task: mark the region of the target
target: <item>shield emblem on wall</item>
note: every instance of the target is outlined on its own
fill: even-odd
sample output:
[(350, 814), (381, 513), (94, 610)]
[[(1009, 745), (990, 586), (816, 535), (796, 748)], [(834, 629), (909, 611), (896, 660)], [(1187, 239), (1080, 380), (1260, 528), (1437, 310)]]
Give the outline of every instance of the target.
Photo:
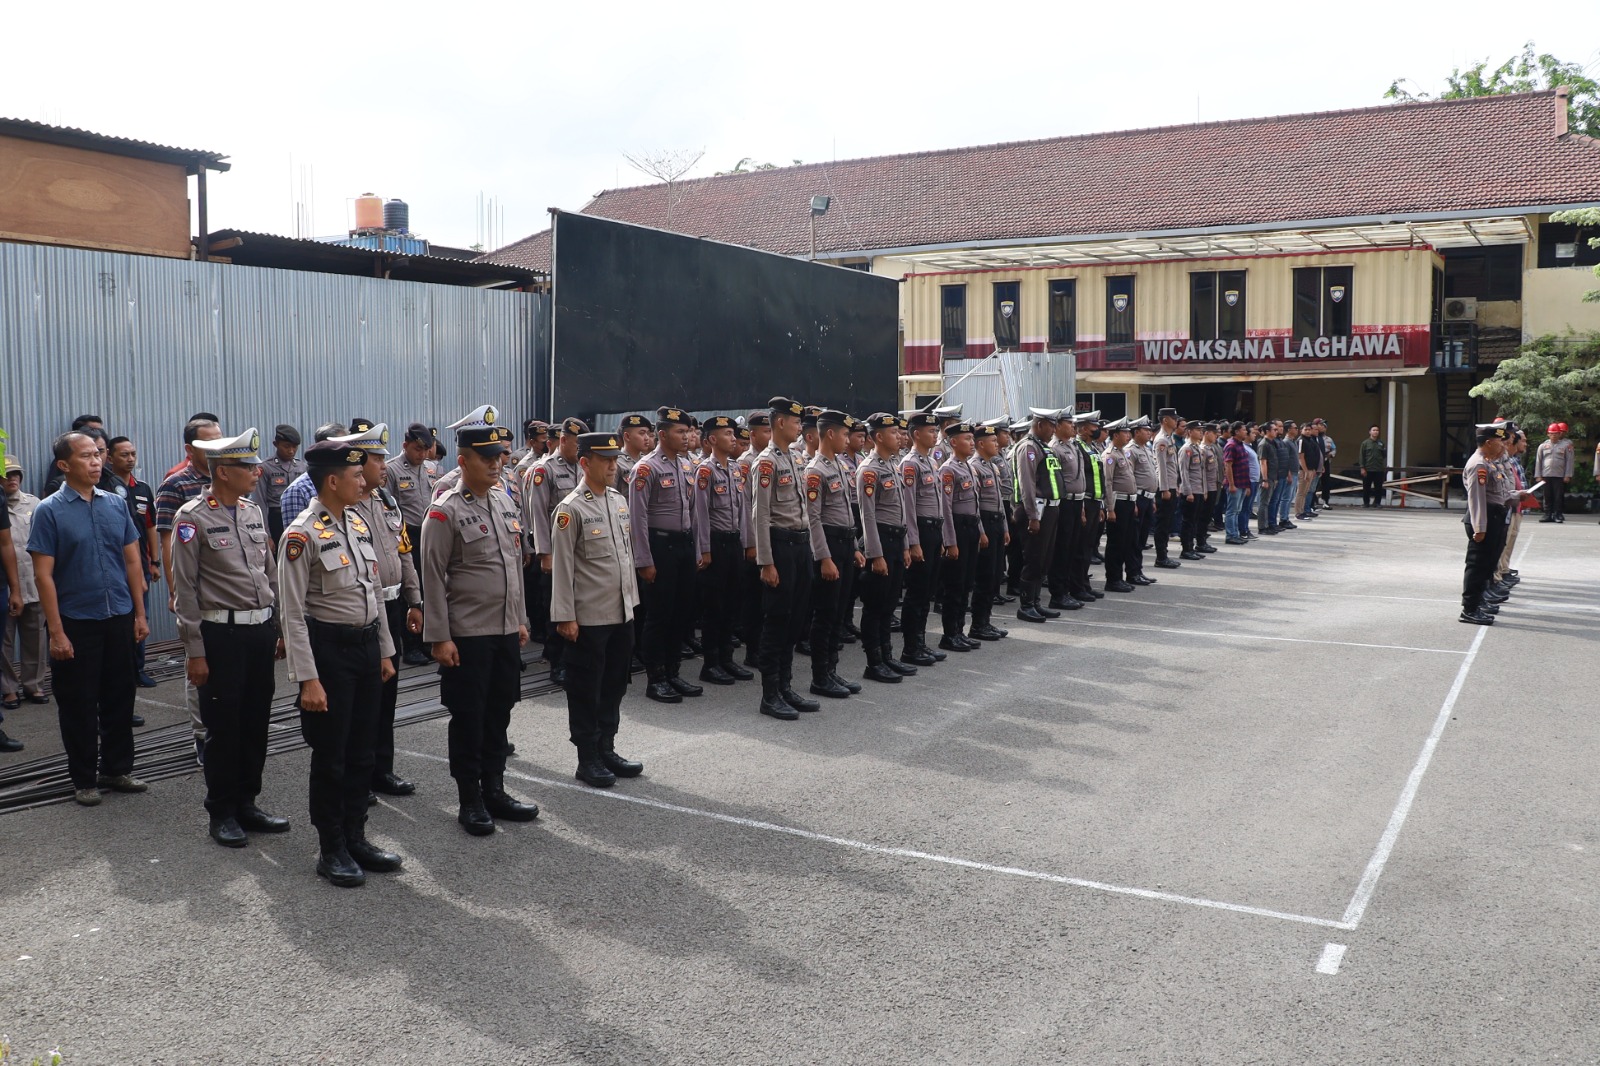
[(1126, 311), (1129, 303), (1129, 298), (1127, 294), (1115, 294), (1112, 298), (1112, 305), (1114, 310), (1118, 313), (1122, 313)]
[(1342, 285), (1335, 285), (1329, 287), (1329, 296), (1334, 303), (1341, 303), (1345, 295), (1346, 287)]
[(1010, 300), (1003, 300), (1000, 304), (1000, 313), (1003, 318), (1009, 319), (1013, 316), (1015, 309), (1015, 302)]
[(1240, 293), (1236, 290), (1228, 290), (1224, 292), (1224, 300), (1228, 307), (1232, 307), (1236, 306), (1238, 302)]

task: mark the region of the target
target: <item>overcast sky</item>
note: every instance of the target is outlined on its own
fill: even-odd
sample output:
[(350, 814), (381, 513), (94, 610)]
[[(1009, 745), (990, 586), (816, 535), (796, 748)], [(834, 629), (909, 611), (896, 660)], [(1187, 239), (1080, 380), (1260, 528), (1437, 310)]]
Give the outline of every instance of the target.
[(468, 246), (479, 240), (479, 194), (501, 201), (507, 242), (546, 227), (548, 206), (578, 210), (600, 189), (647, 182), (622, 155), (677, 149), (706, 150), (696, 175), (732, 168), (741, 157), (788, 164), (1109, 130), (1380, 104), (1389, 81), (1402, 76), (1435, 93), (1452, 67), (1511, 56), (1527, 41), (1600, 74), (1600, 5), (1591, 0), (1498, 2), (1124, 3), (889, 4), (873, 0), (804, 3), (348, 4), (202, 5), (90, 3), (9, 5), (5, 14), (6, 58), (0, 65), (0, 114), (229, 154), (234, 170), (212, 181), (211, 226), (291, 233), (303, 174), (314, 173), (313, 230), (321, 236), (348, 229), (351, 198), (368, 191), (409, 201), (413, 229), (437, 243)]

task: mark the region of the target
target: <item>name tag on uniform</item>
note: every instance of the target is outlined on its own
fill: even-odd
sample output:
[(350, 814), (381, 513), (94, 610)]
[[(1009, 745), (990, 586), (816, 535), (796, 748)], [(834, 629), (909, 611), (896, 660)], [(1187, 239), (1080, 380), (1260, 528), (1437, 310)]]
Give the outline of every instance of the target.
[(658, 478), (658, 485), (662, 488), (670, 488), (674, 486), (675, 480), (672, 476), (668, 475), (669, 476), (662, 476)]

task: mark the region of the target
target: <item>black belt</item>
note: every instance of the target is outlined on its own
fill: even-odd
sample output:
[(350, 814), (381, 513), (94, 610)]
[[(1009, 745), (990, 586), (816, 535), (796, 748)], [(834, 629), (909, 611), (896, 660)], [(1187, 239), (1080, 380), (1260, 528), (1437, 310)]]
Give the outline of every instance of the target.
[(933, 517), (918, 517), (918, 523), (919, 527), (926, 525), (936, 526), (942, 526), (942, 519)]
[(773, 543), (797, 544), (809, 543), (809, 535), (808, 531), (791, 530), (780, 528), (769, 528), (770, 536)]
[(726, 539), (740, 540), (742, 534), (737, 530), (727, 530), (723, 531), (713, 530), (710, 534), (711, 540)]
[(980, 510), (980, 516), (985, 519), (1002, 522), (1006, 519), (1003, 512), (997, 511), (988, 511)]
[(676, 543), (680, 542), (687, 543), (692, 540), (692, 533), (688, 531), (667, 530), (656, 528), (649, 528), (648, 533), (651, 538), (665, 541), (669, 543)]
[(881, 535), (886, 535), (899, 537), (903, 537), (907, 532), (907, 527), (902, 525), (898, 526), (881, 523), (876, 523), (878, 529)]
[(309, 633), (315, 636), (320, 636), (339, 643), (357, 645), (377, 640), (379, 624), (377, 619), (362, 626), (355, 626), (324, 622), (307, 616), (306, 621)]
[(826, 537), (854, 537), (854, 529), (851, 527), (843, 527), (831, 525), (824, 525), (823, 529)]
[(952, 517), (954, 524), (975, 525), (979, 524), (980, 520), (978, 514), (968, 514), (954, 513)]

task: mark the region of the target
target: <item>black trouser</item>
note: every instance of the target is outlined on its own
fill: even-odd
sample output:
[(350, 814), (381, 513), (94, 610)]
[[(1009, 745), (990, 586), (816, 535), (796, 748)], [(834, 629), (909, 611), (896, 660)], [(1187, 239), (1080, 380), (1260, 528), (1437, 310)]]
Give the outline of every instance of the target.
[(1047, 586), (1052, 597), (1071, 596), (1076, 588), (1075, 578), (1076, 556), (1082, 531), (1080, 522), (1082, 501), (1064, 500), (1057, 505), (1058, 514), (1054, 542), (1048, 567)]
[(98, 775), (117, 776), (132, 773), (134, 755), (132, 720), (136, 691), (136, 673), (134, 662), (133, 613), (96, 620), (62, 617), (63, 632), (74, 648), (72, 660), (50, 660), (52, 688), (58, 707), (58, 719), (73, 789), (94, 788)]
[(917, 518), (917, 528), (922, 557), (920, 562), (914, 558), (905, 575), (905, 595), (901, 613), (902, 638), (908, 649), (924, 643), (928, 616), (935, 590), (942, 548), (942, 521), (934, 518)]
[(1049, 506), (1048, 502), (1040, 511), (1039, 526), (1037, 532), (1027, 532), (1027, 518), (1025, 508), (1019, 507), (1025, 532), (1024, 563), (1022, 574), (1022, 600), (1024, 604), (1036, 603), (1040, 597), (1040, 590), (1047, 575), (1057, 537), (1061, 506)]
[(1135, 501), (1116, 498), (1114, 505), (1115, 520), (1107, 522), (1107, 532), (1104, 556), (1108, 583), (1123, 581), (1137, 573), (1129, 568), (1132, 563), (1132, 552), (1136, 545), (1137, 527)]
[(280, 506), (275, 505), (266, 509), (266, 516), (269, 535), (274, 546), (280, 544), (285, 525)]
[(503, 777), (510, 711), (520, 697), (520, 646), (518, 633), (455, 638), (460, 665), (440, 669), (440, 700), (449, 711), (448, 746), (450, 774), (459, 782), (474, 784)]
[(694, 585), (697, 572), (692, 533), (651, 528), (648, 532), (650, 552), (656, 570), (654, 582), (640, 582), (645, 611), (641, 657), (647, 668), (651, 683), (678, 676), (683, 641), (690, 634), (693, 623)]
[(743, 615), (741, 638), (746, 649), (746, 665), (755, 665), (759, 660), (763, 622), (762, 592), (765, 587), (760, 579), (760, 566), (747, 559), (739, 565), (739, 584)]
[(1006, 535), (1008, 526), (1005, 515), (1000, 512), (980, 511), (981, 530), (988, 537), (988, 546), (978, 550), (975, 577), (970, 600), (972, 627), (978, 628), (991, 624), (994, 598), (1004, 577), (1007, 559)]
[(978, 544), (982, 530), (979, 516), (956, 514), (952, 519), (955, 531), (955, 542), (958, 552), (957, 559), (945, 559), (941, 566), (942, 591), (941, 598), (943, 636), (964, 635), (967, 607), (976, 579), (979, 563)]
[(1153, 526), (1155, 509), (1155, 500), (1141, 495), (1134, 501), (1136, 518), (1132, 536), (1127, 547), (1128, 555), (1124, 563), (1129, 576), (1143, 576), (1143, 549), (1144, 539)]
[(394, 772), (394, 725), (398, 696), (399, 678), (398, 674), (399, 652), (406, 629), (407, 606), (402, 596), (385, 603), (385, 623), (388, 627), (397, 652), (392, 661), (397, 673), (382, 685), (378, 714), (374, 729), (374, 778)]
[(764, 682), (775, 681), (784, 686), (791, 684), (794, 647), (805, 627), (806, 620), (801, 611), (811, 579), (812, 565), (808, 531), (771, 528), (772, 564), (779, 574), (777, 587), (761, 586), (762, 619), (759, 663)]
[[(406, 556), (416, 569), (420, 586), (422, 580), (421, 557), (422, 529), (418, 526), (407, 525), (406, 530), (413, 550)], [(424, 645), (421, 634), (413, 634), (408, 631), (403, 634), (404, 640), (400, 646), (403, 653), (409, 654), (414, 651), (422, 651), (426, 654), (428, 650)], [(434, 609), (443, 610), (445, 606), (441, 604)]]
[(743, 552), (740, 533), (736, 531), (712, 531), (709, 538), (711, 560), (707, 569), (698, 573), (703, 607), (702, 629), (703, 663), (708, 666), (732, 660), (734, 619), (742, 598), (740, 581)]
[(373, 737), (381, 696), (379, 621), (363, 628), (328, 624), (307, 618), (307, 628), (315, 665), (328, 702), (325, 712), (300, 711), (301, 732), (311, 749), (309, 801), (310, 818), (326, 848), (346, 840), (346, 832), (365, 825), (373, 758)]
[(581, 760), (595, 758), (600, 752), (614, 751), (614, 740), (620, 724), (620, 705), (630, 682), (633, 647), (633, 628), (631, 622), (605, 625), (579, 625), (577, 642), (570, 644), (565, 656), (567, 671), (567, 696), (570, 738)]
[(1470, 516), (1462, 520), (1468, 536), (1465, 564), (1462, 604), (1464, 613), (1475, 611), (1482, 605), (1484, 594), (1492, 578), (1499, 559), (1504, 550), (1507, 536), (1507, 510), (1503, 506), (1489, 505), (1487, 509), (1487, 528), (1482, 542), (1473, 541)]
[(886, 570), (885, 575), (873, 572), (871, 559), (861, 577), (861, 596), (863, 605), (861, 627), (865, 647), (887, 651), (892, 642), (891, 625), (894, 610), (900, 598), (904, 581), (906, 536), (906, 528), (877, 524), (877, 530)]
[(1180, 494), (1177, 497), (1181, 514), (1179, 529), (1180, 543), (1183, 551), (1192, 553), (1198, 544), (1202, 543), (1201, 534), (1202, 526), (1200, 512), (1204, 505), (1204, 496), (1196, 493), (1191, 497)]
[(1010, 542), (1003, 550), (1003, 564), (1002, 575), (1008, 590), (1015, 592), (1021, 585), (1026, 539), (1026, 522), (1018, 520), (1024, 513), (1023, 508), (1018, 505), (1009, 509), (1007, 516), (1007, 526), (1011, 535)]
[(198, 709), (206, 729), (203, 772), (207, 788), (205, 807), (214, 818), (234, 817), (241, 805), (253, 803), (261, 791), (269, 722), (275, 686), (275, 652), (279, 629), (271, 621), (251, 626), (203, 622), (200, 627), (208, 669), (208, 682), (197, 689)]
[(1363, 475), (1363, 504), (1379, 505), (1383, 503), (1385, 493), (1384, 484), (1385, 478), (1384, 471), (1376, 470), (1370, 468)]
[(1173, 491), (1164, 494), (1158, 492), (1156, 502), (1156, 514), (1154, 536), (1154, 548), (1157, 561), (1162, 562), (1168, 560), (1169, 542), (1173, 532), (1174, 519), (1177, 511), (1177, 493)]
[(1542, 505), (1548, 517), (1563, 517), (1564, 509), (1565, 482), (1560, 476), (1549, 476), (1546, 481), (1543, 491)]
[[(1213, 510), (1218, 500), (1225, 495), (1216, 490), (1212, 490), (1205, 495), (1203, 506), (1196, 512), (1196, 529), (1195, 533), (1197, 544), (1202, 546), (1208, 544), (1211, 531), (1210, 526)], [(1221, 522), (1220, 516), (1216, 521)]]
[(1098, 540), (1098, 530), (1101, 523), (1102, 505), (1099, 499), (1087, 498), (1081, 502), (1083, 517), (1077, 527), (1075, 547), (1074, 590), (1089, 595), (1091, 586), (1090, 572), (1094, 550)]
[(838, 578), (830, 582), (821, 577), (821, 560), (814, 563), (813, 577), (810, 588), (811, 609), (809, 638), (814, 680), (833, 672), (837, 664), (836, 639), (844, 622), (848, 619), (853, 602), (857, 568), (855, 564), (855, 538), (853, 529), (848, 527), (823, 526), (829, 556), (838, 572)]
[(1334, 476), (1329, 468), (1325, 468), (1320, 477), (1320, 490), (1322, 499), (1324, 506), (1331, 506), (1331, 494)]

